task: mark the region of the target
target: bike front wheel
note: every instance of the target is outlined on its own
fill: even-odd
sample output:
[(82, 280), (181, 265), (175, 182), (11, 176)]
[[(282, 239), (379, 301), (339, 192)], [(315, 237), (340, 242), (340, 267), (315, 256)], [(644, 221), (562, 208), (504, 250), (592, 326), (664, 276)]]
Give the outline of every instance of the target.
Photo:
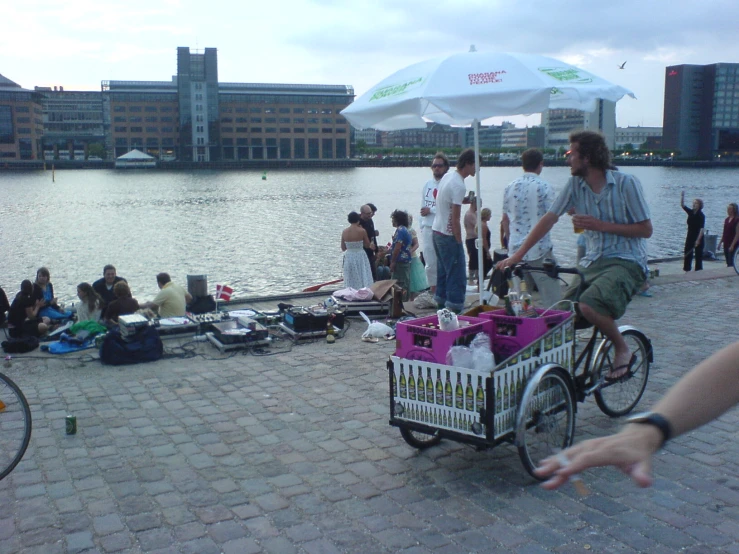
[[(594, 392), (596, 402), (602, 412), (611, 417), (619, 417), (627, 414), (632, 411), (642, 397), (648, 380), (651, 354), (651, 345), (640, 332), (633, 329), (629, 329), (622, 332), (623, 337), (635, 358), (634, 362), (627, 374), (613, 382), (607, 382)], [(609, 340), (604, 346), (598, 359), (596, 360), (594, 377), (597, 382), (612, 369), (615, 356), (615, 349)]]
[(401, 427), (400, 432), (403, 439), (411, 446), (420, 450), (422, 450), (437, 445), (442, 441), (438, 430), (430, 434)]
[(6, 477), (19, 463), (26, 451), (30, 440), (32, 429), (32, 421), (30, 408), (26, 399), (19, 387), (7, 376), (0, 374), (0, 480)]

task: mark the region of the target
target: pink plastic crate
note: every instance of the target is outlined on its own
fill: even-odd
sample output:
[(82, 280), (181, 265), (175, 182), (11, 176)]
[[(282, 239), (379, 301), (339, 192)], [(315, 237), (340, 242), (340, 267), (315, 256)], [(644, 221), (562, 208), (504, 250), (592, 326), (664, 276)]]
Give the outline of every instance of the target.
[[(395, 355), (401, 358), (424, 361), (441, 364), (446, 364), (447, 354), (452, 346), (459, 345), (468, 345), (477, 333), (484, 332), (491, 336), (493, 325), (491, 320), (485, 320), (477, 317), (457, 316), (461, 324), (466, 324), (455, 331), (443, 331), (438, 328), (438, 317), (435, 315), (397, 323), (396, 328), (396, 350)], [(425, 325), (433, 324), (433, 329)]]
[[(572, 312), (549, 310), (546, 315), (536, 318), (531, 318), (508, 316), (504, 310), (482, 312), (479, 317), (492, 323), (491, 333), (492, 349), (497, 359), (504, 360), (530, 345), (543, 336), (551, 329), (565, 321), (572, 316)], [(545, 310), (536, 308), (537, 314), (542, 314)]]

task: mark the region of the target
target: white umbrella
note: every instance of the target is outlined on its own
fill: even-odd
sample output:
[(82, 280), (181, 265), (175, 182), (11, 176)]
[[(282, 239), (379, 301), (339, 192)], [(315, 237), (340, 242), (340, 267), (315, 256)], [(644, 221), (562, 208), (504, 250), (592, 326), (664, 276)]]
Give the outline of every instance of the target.
[[(493, 117), (538, 113), (547, 109), (566, 108), (593, 111), (598, 99), (617, 101), (627, 94), (635, 98), (634, 94), (627, 89), (609, 82), (575, 66), (545, 56), (515, 53), (476, 52), (473, 47), (470, 52), (424, 61), (404, 68), (377, 84), (340, 113), (355, 127), (389, 131), (412, 128), (426, 128), (427, 121), (457, 125), (472, 125), (477, 164), (479, 164), (479, 121)], [(478, 229), (481, 229), (480, 172), (477, 166), (476, 179)], [(483, 268), (482, 249), (478, 248), (479, 269)], [(482, 279), (479, 279), (480, 302), (483, 302)]]

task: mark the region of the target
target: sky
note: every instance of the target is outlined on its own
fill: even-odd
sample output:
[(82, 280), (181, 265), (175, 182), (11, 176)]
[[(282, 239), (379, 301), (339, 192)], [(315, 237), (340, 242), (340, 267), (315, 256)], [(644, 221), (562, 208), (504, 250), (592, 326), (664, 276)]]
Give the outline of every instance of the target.
[[(191, 50), (217, 47), (220, 82), (265, 83), (337, 84), (353, 86), (357, 96), (400, 68), (426, 59), (467, 51), (473, 43), (478, 51), (505, 51), (543, 54), (569, 62), (633, 91), (638, 99), (624, 98), (617, 105), (617, 126), (661, 126), (666, 65), (739, 62), (739, 43), (736, 39), (739, 4), (736, 0), (623, 0), (616, 2), (573, 0), (438, 0), (432, 3), (415, 0), (273, 0), (258, 3), (239, 0), (152, 0), (134, 3), (115, 0), (0, 0), (0, 74), (25, 87), (62, 85), (66, 90), (99, 90), (101, 80), (169, 81), (176, 70), (176, 47), (189, 46)], [(506, 118), (519, 126), (539, 124), (539, 115)]]

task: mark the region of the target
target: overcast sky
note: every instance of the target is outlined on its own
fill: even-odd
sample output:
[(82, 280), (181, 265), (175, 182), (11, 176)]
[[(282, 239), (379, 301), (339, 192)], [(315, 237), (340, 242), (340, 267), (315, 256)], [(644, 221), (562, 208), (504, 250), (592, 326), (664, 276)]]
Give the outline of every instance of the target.
[[(738, 0), (627, 0), (605, 3), (595, 0), (480, 0), (423, 2), (416, 0), (273, 0), (262, 2), (235, 0), (151, 0), (143, 2), (124, 2), (109, 0), (0, 0), (0, 73), (26, 88), (61, 85), (67, 90), (99, 90), (101, 80), (169, 80), (176, 71), (176, 46), (217, 47), (220, 82), (350, 84), (358, 95), (401, 67), (432, 57), (467, 51), (472, 43), (480, 51), (515, 51), (544, 54), (573, 63), (636, 92), (637, 100), (625, 98), (618, 104), (617, 125), (662, 126), (665, 66), (684, 63), (739, 62), (739, 43), (736, 39), (739, 10)], [(520, 125), (539, 123), (538, 115), (513, 119)]]

